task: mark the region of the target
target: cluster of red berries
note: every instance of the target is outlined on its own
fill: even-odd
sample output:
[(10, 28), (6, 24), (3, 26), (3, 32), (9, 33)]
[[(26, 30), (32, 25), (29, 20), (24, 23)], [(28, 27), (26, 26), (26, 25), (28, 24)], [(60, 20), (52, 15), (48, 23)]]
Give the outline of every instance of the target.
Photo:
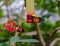
[(20, 27), (16, 27), (16, 25), (17, 25), (15, 21), (11, 20), (9, 20), (5, 23), (4, 24), (5, 29), (11, 32), (14, 32), (16, 30), (20, 32), (22, 32), (22, 27), (18, 28)]

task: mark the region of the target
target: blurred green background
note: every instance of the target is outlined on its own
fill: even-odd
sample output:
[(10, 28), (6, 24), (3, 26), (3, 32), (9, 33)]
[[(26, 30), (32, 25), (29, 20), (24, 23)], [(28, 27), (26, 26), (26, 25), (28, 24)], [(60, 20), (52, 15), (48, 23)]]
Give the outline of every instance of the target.
[[(27, 35), (29, 34), (25, 35), (26, 32), (30, 33), (31, 32), (35, 32), (36, 30), (36, 28), (34, 24), (32, 23), (33, 24), (26, 23), (26, 14), (25, 14), (23, 19), (22, 20), (22, 26), (24, 30), (24, 32), (20, 33), (18, 37), (14, 37), (15, 33), (16, 32), (12, 33), (4, 29), (3, 25), (8, 19), (9, 18), (13, 19), (11, 18), (14, 17), (13, 21), (14, 20), (15, 20), (18, 26), (19, 22), (19, 18), (21, 11), (22, 6), (24, 2), (24, 0), (9, 0), (8, 3), (9, 1), (9, 5), (5, 5), (7, 4), (7, 1), (5, 3), (5, 0), (0, 0), (0, 46), (8, 46), (9, 45), (9, 41), (11, 41), (10, 45), (12, 43), (14, 43), (14, 41), (21, 41), (21, 38), (23, 42), (17, 42), (16, 46), (41, 46), (40, 42), (37, 42), (37, 40), (36, 41), (32, 39), (37, 39), (39, 40), (37, 35), (32, 35), (34, 36), (30, 35)], [(44, 19), (45, 20), (39, 23), (40, 29), (42, 33), (44, 39), (47, 43), (49, 36), (49, 34), (54, 31), (57, 27), (60, 27), (60, 3), (57, 2), (59, 1), (53, 0), (35, 0), (35, 11), (38, 17), (40, 17)], [(51, 39), (60, 38), (60, 31), (56, 33)], [(60, 42), (56, 43), (56, 45), (54, 46), (60, 46)], [(29, 38), (30, 40), (30, 42), (26, 42), (28, 41)], [(13, 40), (14, 39), (16, 40)], [(24, 39), (26, 40), (23, 40)], [(34, 41), (36, 42), (33, 42)]]

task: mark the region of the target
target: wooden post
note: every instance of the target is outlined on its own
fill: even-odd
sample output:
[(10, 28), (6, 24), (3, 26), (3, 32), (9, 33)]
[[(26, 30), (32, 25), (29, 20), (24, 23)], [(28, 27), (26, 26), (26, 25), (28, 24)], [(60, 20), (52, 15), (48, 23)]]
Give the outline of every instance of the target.
[[(34, 7), (34, 0), (26, 0), (26, 10), (27, 14), (35, 14)], [(45, 42), (42, 36), (42, 33), (41, 33), (39, 25), (36, 23), (35, 23), (37, 31), (38, 36), (40, 41), (42, 45), (42, 46), (46, 46)]]
[(26, 8), (27, 14), (33, 14), (34, 12), (34, 0), (26, 0)]

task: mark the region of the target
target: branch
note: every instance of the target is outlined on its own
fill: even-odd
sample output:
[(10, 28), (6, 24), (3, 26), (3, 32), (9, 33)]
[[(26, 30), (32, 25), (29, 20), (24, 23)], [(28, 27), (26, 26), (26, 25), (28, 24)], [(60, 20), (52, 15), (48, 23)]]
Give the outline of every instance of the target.
[[(22, 36), (26, 35), (27, 36), (32, 36), (37, 35), (37, 31), (33, 31), (31, 32), (25, 32), (21, 34)], [(60, 31), (55, 32), (58, 33), (60, 32)], [(43, 32), (42, 34), (44, 34)]]
[(33, 36), (38, 34), (37, 33), (36, 31), (31, 31), (33, 32), (26, 32), (21, 34), (21, 36), (25, 36), (25, 35), (29, 36)]
[(51, 33), (49, 38), (52, 38), (60, 29), (60, 27), (57, 28)]
[[(22, 10), (20, 14), (19, 25), (21, 26), (22, 21), (25, 10), (24, 12), (24, 4)], [(18, 36), (19, 32), (16, 32), (15, 37)]]
[(54, 45), (58, 42), (60, 42), (60, 38), (57, 38), (51, 42), (50, 46), (56, 46)]
[(46, 44), (44, 40), (41, 32), (40, 29), (39, 25), (36, 23), (35, 23), (37, 31), (37, 33), (39, 37), (40, 43), (41, 41), (42, 46), (46, 46)]
[(46, 43), (47, 46), (49, 46), (53, 39), (51, 38), (56, 34), (56, 32), (57, 34), (60, 29), (60, 27), (57, 28), (50, 34), (47, 42)]

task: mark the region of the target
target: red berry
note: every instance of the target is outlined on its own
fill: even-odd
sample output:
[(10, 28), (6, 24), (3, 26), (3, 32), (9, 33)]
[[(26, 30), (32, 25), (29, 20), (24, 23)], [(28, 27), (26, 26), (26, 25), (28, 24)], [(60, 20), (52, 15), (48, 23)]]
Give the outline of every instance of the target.
[(12, 23), (14, 21), (12, 20), (8, 20), (7, 23)]
[(5, 29), (11, 32), (14, 32), (15, 30), (16, 22), (12, 20), (8, 20), (7, 23), (4, 23), (4, 27), (7, 28)]
[(16, 26), (16, 22), (13, 22), (12, 26), (14, 26), (12, 27)]
[(10, 31), (13, 32), (15, 31), (15, 28), (11, 27)]
[(10, 30), (11, 26), (8, 25), (8, 30)]

